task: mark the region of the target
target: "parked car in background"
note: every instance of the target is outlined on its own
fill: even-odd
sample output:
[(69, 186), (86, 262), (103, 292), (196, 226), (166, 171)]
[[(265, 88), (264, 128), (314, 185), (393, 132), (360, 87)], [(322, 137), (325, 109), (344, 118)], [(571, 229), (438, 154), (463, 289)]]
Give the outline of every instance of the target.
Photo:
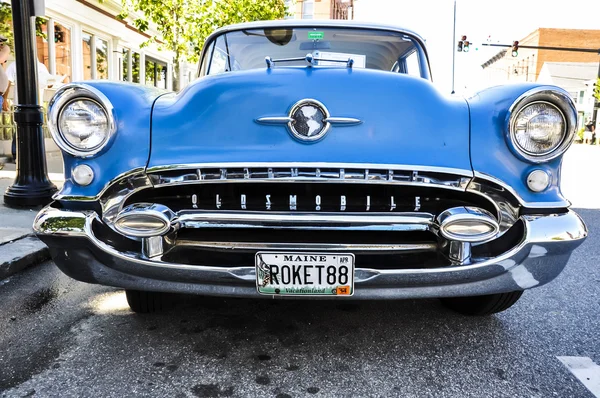
[(261, 22), (224, 27), (210, 36), (202, 51), (197, 80), (179, 93), (167, 93), (139, 85), (105, 81), (68, 84), (59, 89), (49, 105), (49, 125), (65, 161), (65, 184), (53, 203), (39, 213), (33, 229), (48, 246), (58, 267), (77, 280), (125, 288), (131, 309), (140, 313), (161, 309), (163, 291), (239, 297), (351, 299), (389, 299), (439, 297), (449, 307), (464, 314), (483, 315), (505, 310), (516, 302), (524, 291), (555, 279), (587, 234), (585, 225), (560, 192), (560, 160), (575, 138), (576, 112), (569, 95), (558, 87), (529, 84), (492, 87), (468, 99), (443, 94), (433, 86), (425, 43), (416, 33), (398, 27), (312, 20)]

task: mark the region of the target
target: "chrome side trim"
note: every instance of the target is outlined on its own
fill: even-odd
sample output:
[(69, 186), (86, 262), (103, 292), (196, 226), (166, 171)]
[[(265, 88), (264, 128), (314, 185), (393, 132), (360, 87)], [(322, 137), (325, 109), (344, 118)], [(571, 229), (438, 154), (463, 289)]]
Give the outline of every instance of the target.
[(222, 251), (241, 250), (290, 250), (294, 251), (301, 250), (312, 250), (333, 251), (346, 250), (354, 252), (435, 252), (437, 249), (437, 243), (395, 244), (359, 244), (337, 243), (283, 243), (242, 242), (203, 241), (181, 240), (177, 240), (176, 246), (188, 246), (205, 249)]
[(307, 230), (365, 230), (388, 231), (428, 231), (434, 223), (434, 215), (427, 213), (372, 213), (368, 214), (354, 213), (341, 214), (337, 213), (318, 213), (296, 212), (292, 213), (274, 212), (215, 211), (193, 211), (185, 210), (179, 212), (177, 220), (182, 228), (261, 228)]

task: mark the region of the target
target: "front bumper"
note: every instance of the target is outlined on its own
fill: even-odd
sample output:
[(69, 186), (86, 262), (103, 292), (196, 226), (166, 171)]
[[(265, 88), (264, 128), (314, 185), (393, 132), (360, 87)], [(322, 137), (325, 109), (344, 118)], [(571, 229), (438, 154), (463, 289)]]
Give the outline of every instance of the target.
[[(586, 226), (575, 212), (570, 211), (561, 214), (543, 215), (525, 215), (521, 217), (525, 231), (523, 240), (514, 248), (495, 258), (481, 259), (467, 265), (421, 269), (383, 269), (361, 268), (358, 263), (355, 272), (355, 299), (383, 299), (470, 296), (507, 292), (532, 288), (547, 283), (556, 277), (565, 267), (573, 250), (581, 244), (587, 235)], [(38, 214), (34, 224), (34, 231), (50, 248), (50, 252), (56, 264), (63, 272), (77, 280), (130, 289), (243, 297), (270, 297), (257, 294), (255, 282), (255, 269), (253, 265), (234, 267), (220, 267), (171, 263), (143, 258), (140, 254), (126, 251), (118, 251), (108, 243), (101, 241), (93, 232), (92, 223), (101, 221), (94, 211), (72, 211), (47, 207)]]

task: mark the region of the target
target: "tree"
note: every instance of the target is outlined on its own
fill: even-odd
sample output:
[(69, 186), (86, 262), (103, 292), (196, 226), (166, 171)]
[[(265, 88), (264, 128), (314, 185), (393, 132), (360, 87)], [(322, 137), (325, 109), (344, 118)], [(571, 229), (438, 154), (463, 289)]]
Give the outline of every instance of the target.
[(133, 25), (142, 32), (147, 32), (152, 22), (159, 33), (145, 42), (142, 46), (152, 43), (156, 43), (160, 49), (171, 50), (174, 54), (175, 77), (178, 75), (180, 61), (197, 62), (204, 42), (208, 36), (214, 29), (228, 24), (261, 20), (282, 19), (286, 14), (286, 8), (283, 0), (147, 0), (122, 0), (123, 11), (118, 17), (124, 19), (135, 12), (144, 15), (133, 19)]
[(593, 94), (596, 99), (596, 101), (600, 102), (600, 76), (596, 81), (594, 89), (594, 93)]
[[(7, 40), (7, 45), (12, 48), (14, 48), (14, 39), (12, 21), (12, 11), (11, 4), (2, 2), (0, 4), (0, 35), (4, 36)], [(36, 17), (35, 22), (36, 36), (46, 39), (47, 35), (44, 29), (45, 18), (40, 17)]]

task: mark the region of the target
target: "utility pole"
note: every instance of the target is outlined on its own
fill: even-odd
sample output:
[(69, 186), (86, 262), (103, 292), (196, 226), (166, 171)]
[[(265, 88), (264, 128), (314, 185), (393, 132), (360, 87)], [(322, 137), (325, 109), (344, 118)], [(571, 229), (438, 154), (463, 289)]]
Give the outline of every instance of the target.
[(456, 0), (454, 0), (454, 13), (453, 26), (452, 47), (453, 51), (452, 52), (453, 56), (452, 63), (452, 89), (451, 94), (455, 94), (455, 64), (456, 52), (455, 48), (456, 32), (456, 9), (457, 5)]
[(4, 202), (7, 206), (16, 207), (35, 207), (47, 204), (52, 200), (52, 196), (58, 188), (49, 180), (47, 173), (43, 133), (42, 128), (44, 117), (42, 107), (39, 105), (37, 63), (33, 31), (34, 27), (32, 20), (35, 14), (40, 12), (39, 8), (43, 9), (43, 0), (11, 0), (14, 35), (14, 46), (17, 77), (17, 91), (19, 103), (15, 106), (14, 117), (16, 125), (17, 143), (16, 176), (14, 183), (7, 189), (4, 195)]
[[(599, 99), (595, 97), (594, 100), (594, 107), (593, 111), (592, 122), (596, 123), (597, 128), (597, 130), (599, 125), (598, 122), (597, 115), (598, 117), (598, 111), (600, 107), (600, 99)], [(599, 61), (599, 66), (597, 76), (596, 84), (598, 84), (598, 81), (600, 81), (600, 63)], [(599, 56), (600, 54), (600, 49), (599, 51)]]

